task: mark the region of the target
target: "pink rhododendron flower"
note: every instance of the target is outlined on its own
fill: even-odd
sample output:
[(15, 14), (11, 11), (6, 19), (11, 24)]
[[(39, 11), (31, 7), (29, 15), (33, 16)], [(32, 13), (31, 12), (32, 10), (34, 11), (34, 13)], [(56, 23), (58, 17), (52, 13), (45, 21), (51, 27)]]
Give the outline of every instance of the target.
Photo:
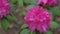
[(8, 1), (6, 0), (0, 0), (0, 19), (4, 17), (8, 14), (9, 14), (10, 6)]
[(28, 26), (31, 31), (35, 31), (36, 28), (39, 32), (46, 32), (48, 28), (49, 30), (50, 26), (50, 22), (51, 20), (50, 15), (47, 10), (46, 10), (42, 7), (36, 6), (36, 7), (29, 9), (27, 13), (25, 18), (27, 26)]
[(57, 1), (59, 0), (38, 0), (38, 3), (36, 4), (42, 4), (48, 6), (56, 6), (57, 5)]

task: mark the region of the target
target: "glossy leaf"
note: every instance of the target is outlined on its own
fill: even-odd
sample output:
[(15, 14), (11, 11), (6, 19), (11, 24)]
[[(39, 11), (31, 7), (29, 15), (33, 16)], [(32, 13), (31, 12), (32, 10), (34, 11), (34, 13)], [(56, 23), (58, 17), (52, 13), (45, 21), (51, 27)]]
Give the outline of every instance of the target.
[(24, 4), (30, 4), (30, 0), (23, 0)]
[(60, 23), (60, 17), (58, 17), (54, 20), (59, 23)]
[(22, 11), (18, 14), (21, 16), (26, 14), (26, 11)]
[(59, 24), (53, 21), (51, 23), (51, 29), (55, 29), (58, 28), (59, 25), (57, 25)]
[(53, 32), (51, 31), (47, 31), (46, 34), (53, 34)]
[(9, 11), (14, 12), (15, 12), (17, 8), (15, 5), (11, 5), (11, 10)]
[(37, 4), (37, 0), (24, 0), (25, 5), (26, 4), (30, 4), (35, 5)]
[(29, 33), (31, 34), (36, 34), (35, 30), (34, 32)]
[(1, 25), (3, 30), (7, 30), (9, 25), (9, 22), (5, 19), (4, 18), (1, 22)]
[(21, 29), (26, 29), (27, 27), (26, 23), (25, 25), (24, 23), (21, 27)]
[(9, 22), (13, 22), (14, 21), (13, 16), (9, 15), (6, 17)]
[(30, 0), (30, 3), (36, 5), (38, 0)]
[(30, 34), (30, 30), (29, 29), (25, 29), (21, 31), (20, 34)]
[(59, 7), (53, 7), (55, 8), (50, 8), (50, 10), (48, 11), (50, 11), (54, 14), (58, 16), (60, 16), (60, 11)]
[(12, 4), (16, 4), (17, 2), (17, 0), (10, 0)]
[(36, 6), (34, 5), (30, 5), (26, 7), (26, 10), (28, 10)]
[(23, 0), (18, 0), (19, 7), (23, 7)]

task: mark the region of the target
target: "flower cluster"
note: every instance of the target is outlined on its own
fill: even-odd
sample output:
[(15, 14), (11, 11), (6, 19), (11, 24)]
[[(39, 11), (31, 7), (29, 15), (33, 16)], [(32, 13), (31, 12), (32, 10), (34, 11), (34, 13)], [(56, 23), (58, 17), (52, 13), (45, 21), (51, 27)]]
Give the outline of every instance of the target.
[(25, 18), (27, 26), (28, 26), (31, 31), (35, 31), (36, 28), (39, 32), (46, 32), (46, 30), (50, 28), (50, 23), (51, 19), (50, 15), (47, 10), (46, 10), (42, 7), (36, 6), (36, 7), (29, 9), (27, 13)]
[(1, 19), (7, 15), (9, 14), (10, 6), (8, 1), (6, 0), (0, 0), (0, 19)]
[(56, 6), (57, 4), (57, 0), (38, 0), (38, 3), (36, 4), (42, 4), (48, 6)]
[[(26, 13), (25, 20), (27, 25), (31, 31), (35, 31), (36, 30), (40, 32), (40, 33), (48, 31), (46, 30), (49, 29), (51, 25), (50, 26), (51, 19), (50, 15), (47, 10), (44, 9), (45, 6), (49, 6), (48, 7), (52, 6), (53, 7), (57, 5), (57, 0), (38, 0), (37, 5), (34, 7), (28, 10), (27, 15)], [(39, 5), (40, 5), (40, 6), (39, 7)], [(41, 6), (42, 5), (44, 6)]]

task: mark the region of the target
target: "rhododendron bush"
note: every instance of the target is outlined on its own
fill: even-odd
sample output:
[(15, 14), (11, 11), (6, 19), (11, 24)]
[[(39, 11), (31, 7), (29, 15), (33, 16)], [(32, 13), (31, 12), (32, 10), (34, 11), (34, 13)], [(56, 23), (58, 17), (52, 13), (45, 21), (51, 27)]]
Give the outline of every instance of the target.
[[(17, 34), (56, 34), (54, 30), (57, 30), (59, 28), (59, 25), (60, 23), (59, 22), (60, 22), (60, 9), (59, 9), (60, 7), (59, 7), (59, 0), (0, 0), (0, 25), (3, 31), (8, 31), (9, 29), (14, 29), (15, 27)], [(10, 32), (11, 34), (13, 33)], [(56, 33), (59, 34), (60, 32), (59, 33)], [(14, 30), (15, 31), (15, 30)], [(15, 33), (15, 32), (14, 33)], [(7, 33), (6, 34), (7, 34)]]

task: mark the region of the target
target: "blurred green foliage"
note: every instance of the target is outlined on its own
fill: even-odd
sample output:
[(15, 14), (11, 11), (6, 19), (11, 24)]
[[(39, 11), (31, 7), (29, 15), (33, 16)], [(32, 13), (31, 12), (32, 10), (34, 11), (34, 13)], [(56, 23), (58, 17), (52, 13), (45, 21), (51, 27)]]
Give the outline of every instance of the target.
[(53, 34), (53, 32), (51, 31), (47, 31), (46, 34)]
[(59, 25), (57, 25), (59, 24), (53, 21), (51, 23), (51, 29), (55, 29), (58, 28)]
[(9, 22), (5, 19), (4, 18), (1, 22), (1, 25), (3, 30), (7, 30), (9, 26)]
[(29, 29), (25, 29), (21, 31), (20, 34), (30, 34), (30, 30)]
[(50, 9), (49, 11), (53, 13), (55, 15), (60, 16), (60, 11), (59, 6), (51, 8)]

